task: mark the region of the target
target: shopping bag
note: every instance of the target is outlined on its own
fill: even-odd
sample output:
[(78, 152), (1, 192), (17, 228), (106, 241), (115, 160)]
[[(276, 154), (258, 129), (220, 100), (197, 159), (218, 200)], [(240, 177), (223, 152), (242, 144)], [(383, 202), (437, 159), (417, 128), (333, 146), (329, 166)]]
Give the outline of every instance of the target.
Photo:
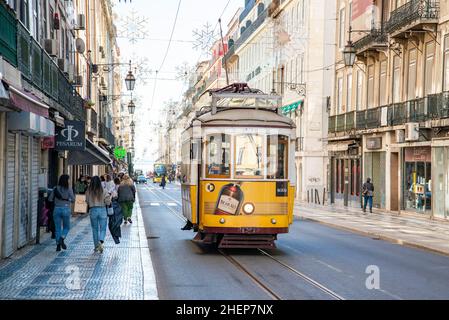
[(86, 196), (84, 195), (76, 195), (75, 197), (74, 212), (77, 213), (87, 213), (87, 208), (88, 206), (86, 200)]

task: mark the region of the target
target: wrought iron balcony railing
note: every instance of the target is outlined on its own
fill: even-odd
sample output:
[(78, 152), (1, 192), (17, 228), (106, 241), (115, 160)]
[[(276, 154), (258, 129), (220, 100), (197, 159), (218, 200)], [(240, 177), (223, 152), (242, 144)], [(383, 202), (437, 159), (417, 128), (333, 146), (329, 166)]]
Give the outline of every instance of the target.
[(100, 123), (98, 124), (99, 132), (99, 137), (105, 139), (108, 143), (110, 145), (115, 145), (115, 138), (110, 128), (106, 127), (104, 123)]
[(386, 24), (386, 31), (390, 33), (394, 32), (415, 22), (421, 22), (425, 23), (434, 21), (438, 19), (440, 10), (438, 0), (411, 0), (406, 3), (395, 10), (391, 12), (390, 18)]
[(367, 128), (366, 127), (366, 110), (361, 110), (363, 111), (357, 111), (356, 114), (356, 129), (360, 129), (359, 130)]
[(336, 131), (336, 116), (330, 116), (328, 122), (329, 120), (328, 125), (328, 132), (331, 133), (335, 133)]
[(340, 114), (336, 116), (336, 132), (340, 132), (345, 131), (345, 114)]
[(354, 111), (346, 113), (346, 117), (345, 130), (347, 131), (351, 131), (349, 130), (355, 129), (355, 124), (356, 126), (355, 119), (355, 112)]
[(0, 32), (0, 55), (12, 65), (17, 66), (17, 22), (15, 18), (14, 12), (8, 7), (4, 1), (0, 1), (0, 19), (1, 23)]
[(366, 128), (370, 129), (372, 128), (376, 128), (381, 126), (381, 107), (376, 107), (378, 108), (374, 108), (366, 110)]
[(357, 52), (364, 51), (364, 49), (376, 48), (379, 47), (386, 46), (388, 41), (388, 37), (386, 33), (385, 33), (383, 29), (379, 28), (380, 29), (373, 29), (366, 35), (360, 39), (354, 42), (354, 46)]

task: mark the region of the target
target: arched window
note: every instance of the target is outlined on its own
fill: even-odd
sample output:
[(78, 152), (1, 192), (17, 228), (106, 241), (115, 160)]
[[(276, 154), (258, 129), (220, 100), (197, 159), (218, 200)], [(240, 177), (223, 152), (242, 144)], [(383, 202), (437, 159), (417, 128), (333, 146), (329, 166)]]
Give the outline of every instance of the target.
[(231, 37), (228, 42), (228, 47), (230, 48), (234, 45), (234, 41)]
[(257, 11), (258, 15), (258, 17), (262, 14), (265, 8), (265, 7), (264, 3), (260, 2), (262, 3), (259, 3)]
[(241, 28), (241, 35), (244, 33), (245, 29), (245, 28), (243, 25)]
[(251, 20), (247, 20), (246, 24), (246, 28), (248, 28), (252, 23), (252, 21)]

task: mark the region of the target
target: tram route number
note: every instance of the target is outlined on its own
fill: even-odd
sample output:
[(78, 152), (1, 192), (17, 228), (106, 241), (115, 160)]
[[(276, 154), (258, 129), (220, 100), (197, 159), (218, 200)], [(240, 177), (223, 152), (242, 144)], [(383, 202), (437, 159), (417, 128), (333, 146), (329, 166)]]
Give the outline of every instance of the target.
[(220, 305), (220, 308), (215, 308), (208, 306), (189, 306), (185, 304), (182, 306), (178, 306), (176, 312), (177, 315), (199, 315), (205, 318), (212, 314), (227, 315), (273, 315), (273, 305), (242, 304), (232, 305), (228, 304), (224, 304)]

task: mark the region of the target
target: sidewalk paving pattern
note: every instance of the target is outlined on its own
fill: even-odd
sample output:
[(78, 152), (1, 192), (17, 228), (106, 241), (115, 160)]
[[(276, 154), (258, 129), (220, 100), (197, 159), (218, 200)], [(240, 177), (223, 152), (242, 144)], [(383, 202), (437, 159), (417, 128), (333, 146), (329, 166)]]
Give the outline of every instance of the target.
[(364, 214), (361, 210), (350, 208), (347, 209), (329, 206), (310, 205), (305, 203), (296, 203), (295, 206), (294, 214), (302, 218), (322, 223), (332, 227), (336, 227), (355, 232), (371, 237), (389, 241), (399, 244), (423, 249), (446, 255), (449, 255), (449, 223), (445, 221), (437, 221), (424, 218), (405, 216), (396, 216), (392, 214), (377, 212)]
[(141, 300), (158, 299), (155, 277), (138, 200), (136, 201), (132, 217), (134, 224), (122, 225), (122, 234), (121, 243), (116, 246), (108, 230), (103, 254), (94, 253), (90, 220), (88, 215), (73, 217), (71, 223), (71, 229), (66, 240), (68, 250), (56, 252), (55, 240), (46, 235), (44, 240), (38, 245), (30, 245), (20, 250), (7, 259), (0, 261), (0, 299), (38, 299), (89, 300), (93, 299), (110, 300)]

